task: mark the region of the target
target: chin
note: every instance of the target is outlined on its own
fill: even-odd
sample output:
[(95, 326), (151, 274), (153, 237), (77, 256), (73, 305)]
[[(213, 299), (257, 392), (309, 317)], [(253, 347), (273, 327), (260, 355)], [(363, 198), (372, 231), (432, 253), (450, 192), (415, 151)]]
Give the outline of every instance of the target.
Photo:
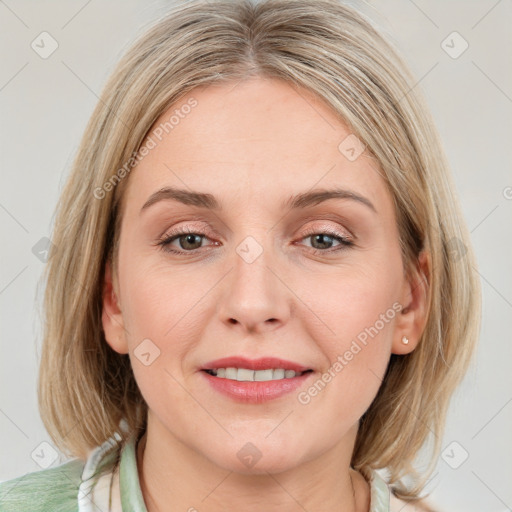
[(242, 444), (234, 449), (234, 454), (231, 448), (226, 449), (221, 453), (216, 454), (211, 460), (217, 465), (227, 470), (243, 475), (253, 475), (278, 474), (292, 469), (300, 465), (301, 459), (297, 457), (297, 452), (293, 450), (290, 451), (282, 447), (276, 448), (266, 445), (260, 449), (256, 443), (248, 442)]

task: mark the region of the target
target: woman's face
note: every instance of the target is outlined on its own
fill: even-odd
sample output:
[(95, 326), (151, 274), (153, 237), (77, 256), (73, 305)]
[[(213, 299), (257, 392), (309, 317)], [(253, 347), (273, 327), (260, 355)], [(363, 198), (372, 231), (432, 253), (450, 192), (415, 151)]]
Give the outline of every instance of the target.
[[(118, 310), (105, 295), (103, 322), (108, 342), (118, 352), (129, 352), (136, 379), (150, 410), (149, 422), (187, 448), (226, 469), (242, 472), (282, 471), (336, 450), (352, 452), (358, 421), (376, 395), (392, 352), (403, 353), (413, 350), (415, 339), (407, 346), (400, 343), (401, 336), (415, 337), (411, 288), (404, 276), (393, 204), (376, 163), (330, 109), (306, 91), (277, 80), (257, 78), (239, 83), (195, 89), (170, 109), (156, 122), (146, 143), (148, 153), (132, 171), (124, 200), (116, 288)], [(252, 367), (277, 371), (251, 373), (251, 361), (273, 357), (310, 371), (299, 376), (282, 378), (287, 363), (267, 362)], [(214, 376), (205, 371), (215, 366), (247, 368)], [(310, 195), (337, 189), (339, 194), (330, 197)], [(239, 357), (250, 361), (214, 362), (220, 358)], [(271, 381), (237, 381), (251, 376)], [(162, 188), (176, 189), (155, 196)], [(405, 314), (399, 309), (410, 305)]]

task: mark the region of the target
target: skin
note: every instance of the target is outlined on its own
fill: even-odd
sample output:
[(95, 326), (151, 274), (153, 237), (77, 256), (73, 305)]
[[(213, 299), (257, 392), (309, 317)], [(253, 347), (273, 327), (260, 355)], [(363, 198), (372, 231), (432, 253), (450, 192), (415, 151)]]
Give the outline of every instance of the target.
[[(197, 88), (177, 103), (179, 107), (192, 96), (199, 104), (132, 170), (125, 193), (117, 273), (106, 266), (103, 307), (103, 324), (108, 344), (119, 353), (129, 353), (137, 382), (149, 408), (147, 432), (139, 446), (137, 465), (148, 512), (197, 510), (215, 512), (227, 509), (251, 511), (368, 511), (371, 503), (367, 481), (350, 466), (359, 420), (377, 394), (391, 354), (405, 354), (414, 350), (426, 322), (425, 288), (419, 273), (406, 279), (398, 241), (398, 230), (391, 197), (374, 160), (367, 151), (351, 162), (337, 147), (352, 132), (315, 96), (282, 81), (257, 77), (235, 84)], [(297, 391), (263, 404), (241, 404), (213, 390), (199, 370), (206, 361), (231, 355), (274, 356), (297, 362), (315, 370), (305, 385)], [(353, 340), (397, 302), (403, 307), (307, 405), (299, 402), (297, 396), (329, 369), (338, 356), (349, 349)], [(343, 187), (369, 199), (377, 211), (351, 199), (334, 199), (296, 211), (283, 210), (281, 203), (293, 195), (315, 188)], [(142, 207), (152, 193), (166, 185), (213, 194), (223, 207), (217, 212), (168, 200), (158, 202), (141, 212)], [(175, 227), (206, 235), (193, 244), (185, 236), (170, 245), (183, 255), (167, 253), (156, 243)], [(235, 251), (248, 235), (254, 238), (264, 252), (250, 264)], [(160, 355), (147, 367), (133, 353), (147, 337), (160, 349)], [(247, 468), (236, 455), (250, 441), (262, 455), (255, 465)], [(351, 239), (354, 244), (334, 253), (341, 243), (335, 238), (320, 240), (306, 231), (318, 234), (331, 230)], [(418, 271), (428, 272), (426, 256), (418, 261)], [(173, 105), (154, 126), (168, 119), (177, 106)], [(410, 344), (400, 342), (404, 334)]]

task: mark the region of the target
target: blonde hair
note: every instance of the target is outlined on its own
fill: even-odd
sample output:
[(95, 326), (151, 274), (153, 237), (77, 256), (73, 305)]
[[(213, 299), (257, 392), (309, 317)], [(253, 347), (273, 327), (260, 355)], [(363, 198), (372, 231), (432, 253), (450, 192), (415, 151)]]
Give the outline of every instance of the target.
[[(257, 76), (281, 79), (312, 92), (325, 102), (366, 146), (378, 163), (394, 200), (405, 272), (416, 270), (421, 250), (430, 253), (430, 272), (427, 279), (429, 313), (426, 326), (417, 348), (407, 356), (392, 355), (384, 380), (373, 403), (361, 418), (351, 465), (365, 474), (371, 469), (387, 468), (398, 497), (417, 498), (437, 461), (449, 400), (467, 370), (478, 338), (480, 317), (480, 288), (473, 269), (475, 262), (467, 229), (454, 193), (447, 162), (433, 122), (414, 79), (392, 45), (359, 12), (335, 0), (193, 1), (181, 2), (143, 34), (124, 55), (106, 85), (89, 122), (59, 202), (47, 267), (44, 306), (45, 321), (39, 384), (39, 402), (42, 419), (51, 437), (63, 451), (84, 459), (89, 450), (118, 432), (125, 442), (130, 433), (144, 431), (147, 408), (135, 381), (128, 356), (115, 353), (105, 340), (101, 318), (104, 271), (107, 258), (116, 267), (123, 193), (140, 147), (159, 116), (195, 87)], [(400, 479), (415, 472), (413, 462), (421, 447), (426, 445), (430, 431), (436, 437), (429, 466), (409, 489)], [(120, 421), (127, 427), (120, 432)]]

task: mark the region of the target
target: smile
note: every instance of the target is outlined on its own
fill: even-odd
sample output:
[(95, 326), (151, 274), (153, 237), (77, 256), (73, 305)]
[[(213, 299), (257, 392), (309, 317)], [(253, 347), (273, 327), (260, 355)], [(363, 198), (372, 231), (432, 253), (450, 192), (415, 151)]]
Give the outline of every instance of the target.
[(277, 380), (294, 378), (312, 370), (306, 370), (306, 372), (297, 372), (293, 370), (287, 370), (280, 368), (274, 369), (254, 370), (242, 368), (227, 367), (229, 368), (221, 368), (209, 370), (206, 370), (209, 374), (217, 377), (227, 379), (239, 381), (253, 381), (257, 382)]
[(306, 370), (302, 372), (281, 369), (251, 370), (244, 368), (227, 367), (200, 371), (200, 374), (204, 376), (210, 389), (221, 395), (229, 398), (237, 402), (252, 404), (258, 404), (278, 398), (297, 390), (314, 374), (313, 370)]

